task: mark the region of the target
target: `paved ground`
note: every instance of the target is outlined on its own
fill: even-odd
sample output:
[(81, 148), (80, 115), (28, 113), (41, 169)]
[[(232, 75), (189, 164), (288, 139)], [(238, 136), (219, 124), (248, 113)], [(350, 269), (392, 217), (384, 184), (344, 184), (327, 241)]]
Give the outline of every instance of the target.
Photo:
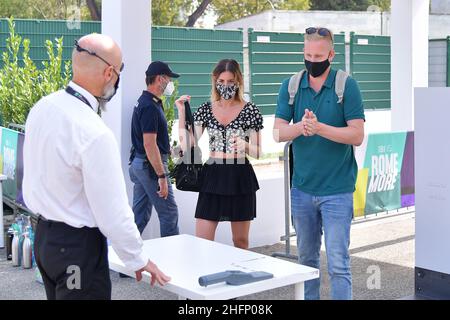
[[(354, 295), (354, 299), (360, 300), (371, 299), (397, 299), (414, 294), (414, 215), (406, 214), (377, 220), (353, 224), (351, 240), (351, 249)], [(45, 299), (45, 293), (42, 285), (34, 281), (34, 271), (15, 268), (5, 258), (5, 251), (0, 248), (0, 300), (21, 299)], [(150, 288), (147, 284), (137, 283), (132, 279), (120, 279), (117, 273), (111, 273), (113, 288), (113, 299), (178, 299), (174, 295), (157, 288)], [(292, 299), (294, 295), (293, 286), (289, 286), (254, 295), (243, 297), (241, 299)], [(321, 293), (323, 299), (329, 299), (329, 284), (326, 273), (326, 261), (324, 252), (322, 252), (321, 264), (322, 284)], [(272, 246), (259, 247), (252, 250), (265, 254), (270, 254), (280, 251), (284, 251), (284, 245), (280, 243)], [(373, 279), (374, 270), (380, 274), (379, 288), (372, 288), (378, 284)], [(296, 247), (292, 245), (292, 252), (296, 253)], [(295, 245), (295, 238), (291, 243)]]

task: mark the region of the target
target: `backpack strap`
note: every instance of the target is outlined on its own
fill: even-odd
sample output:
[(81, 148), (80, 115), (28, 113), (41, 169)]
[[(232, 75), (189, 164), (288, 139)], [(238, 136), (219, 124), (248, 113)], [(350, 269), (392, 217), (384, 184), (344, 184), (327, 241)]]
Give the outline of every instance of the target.
[(306, 70), (304, 69), (300, 71), (292, 76), (291, 77), (289, 81), (288, 89), (289, 95), (289, 100), (288, 104), (291, 106), (295, 105), (294, 104), (295, 97), (297, 93), (299, 88), (300, 82), (304, 73)]
[[(336, 74), (335, 81), (335, 92), (338, 98), (338, 103), (341, 104), (343, 103), (344, 92), (347, 78), (350, 77), (348, 73), (344, 71), (339, 69)], [(297, 73), (292, 76), (289, 81), (288, 90), (289, 96), (289, 100), (288, 105), (293, 106), (294, 105), (295, 97), (298, 91), (301, 79), (303, 75), (306, 70), (304, 69)]]
[(335, 92), (338, 98), (338, 103), (341, 104), (343, 103), (343, 99), (344, 95), (346, 81), (349, 75), (344, 71), (339, 69), (336, 74), (335, 81)]

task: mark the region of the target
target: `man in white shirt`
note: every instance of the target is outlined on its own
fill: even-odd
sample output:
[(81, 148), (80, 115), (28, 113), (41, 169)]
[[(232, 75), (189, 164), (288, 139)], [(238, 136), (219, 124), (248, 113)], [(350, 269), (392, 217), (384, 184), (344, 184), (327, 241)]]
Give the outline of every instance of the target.
[(115, 95), (123, 67), (121, 50), (111, 38), (100, 34), (90, 34), (76, 42), (72, 57), (73, 69), (73, 79), (66, 90), (61, 90), (43, 98), (32, 108), (26, 122), (26, 133), (24, 147), (24, 169), (23, 190), (25, 203), (34, 212), (40, 215), (35, 236), (35, 255), (37, 264), (43, 278), (48, 299), (111, 299), (111, 283), (109, 273), (106, 238), (108, 238), (118, 255), (130, 270), (135, 270), (137, 281), (141, 280), (143, 270), (152, 275), (152, 286), (156, 281), (162, 286), (171, 279), (144, 255), (142, 248), (143, 243), (135, 223), (133, 213), (128, 203), (118, 147), (113, 134), (96, 113)]

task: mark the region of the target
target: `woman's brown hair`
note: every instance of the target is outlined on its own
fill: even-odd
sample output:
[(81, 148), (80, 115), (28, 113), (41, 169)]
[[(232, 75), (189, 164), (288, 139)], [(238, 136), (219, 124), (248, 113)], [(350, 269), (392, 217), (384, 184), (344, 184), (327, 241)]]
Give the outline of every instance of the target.
[(244, 82), (242, 73), (239, 64), (236, 60), (232, 59), (224, 59), (219, 61), (212, 73), (211, 78), (212, 83), (211, 102), (219, 101), (221, 97), (219, 93), (216, 88), (216, 82), (220, 75), (224, 72), (231, 72), (234, 76), (235, 80), (239, 87), (237, 91), (234, 99), (243, 102), (244, 100)]

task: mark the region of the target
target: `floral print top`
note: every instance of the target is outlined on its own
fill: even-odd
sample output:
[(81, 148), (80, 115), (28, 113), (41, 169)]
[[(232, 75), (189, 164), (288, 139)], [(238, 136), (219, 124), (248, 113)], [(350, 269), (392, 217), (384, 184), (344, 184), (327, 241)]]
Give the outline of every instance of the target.
[(210, 102), (204, 102), (193, 115), (195, 125), (201, 126), (207, 129), (209, 136), (209, 148), (211, 152), (215, 152), (234, 153), (233, 146), (233, 137), (236, 136), (247, 142), (250, 140), (250, 131), (254, 130), (257, 132), (263, 129), (263, 118), (257, 106), (250, 102), (246, 103), (246, 104), (237, 117), (225, 126), (219, 123), (212, 111), (212, 106)]

